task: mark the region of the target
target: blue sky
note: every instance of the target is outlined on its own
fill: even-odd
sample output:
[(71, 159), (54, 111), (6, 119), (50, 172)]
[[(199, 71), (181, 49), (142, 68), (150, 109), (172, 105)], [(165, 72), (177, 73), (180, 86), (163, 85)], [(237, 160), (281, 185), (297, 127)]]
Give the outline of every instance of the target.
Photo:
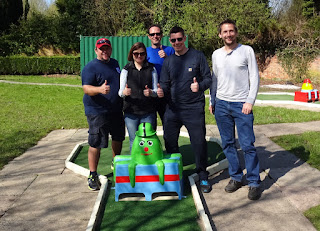
[(53, 0), (45, 0), (47, 4), (48, 5), (49, 5), (53, 2), (55, 1)]

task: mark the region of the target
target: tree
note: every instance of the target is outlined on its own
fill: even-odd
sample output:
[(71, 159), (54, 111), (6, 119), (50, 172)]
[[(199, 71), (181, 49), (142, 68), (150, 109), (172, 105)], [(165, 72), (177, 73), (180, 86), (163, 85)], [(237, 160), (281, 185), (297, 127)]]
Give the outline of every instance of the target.
[(222, 42), (218, 36), (218, 26), (221, 21), (228, 18), (235, 20), (239, 29), (239, 40), (244, 43), (252, 44), (259, 30), (260, 23), (267, 21), (270, 16), (270, 10), (264, 1), (248, 0), (197, 0), (199, 1), (185, 2), (182, 7), (181, 12), (183, 12), (183, 17), (181, 21), (182, 26), (190, 37), (191, 45), (198, 49), (203, 51), (208, 58), (212, 53), (212, 51), (222, 46)]
[(280, 59), (282, 65), (287, 72), (293, 79), (295, 81), (300, 82), (305, 78), (309, 78), (308, 69), (309, 64), (313, 61), (316, 56), (320, 55), (320, 17), (317, 11), (317, 6), (319, 9), (319, 5), (314, 4), (320, 1), (298, 0), (293, 0), (284, 13), (280, 16), (279, 21), (284, 29), (282, 34), (284, 41), (281, 46), (278, 47), (278, 51), (277, 53)]
[(0, 3), (0, 33), (6, 30), (10, 27), (11, 24), (16, 24), (21, 16), (23, 15), (23, 5), (22, 0), (1, 0)]
[(25, 0), (24, 7), (23, 16), (24, 20), (27, 20), (27, 18), (30, 8), (29, 1), (27, 0)]
[(59, 14), (58, 21), (55, 33), (57, 37), (57, 43), (62, 50), (67, 51), (75, 51), (79, 53), (80, 35), (85, 33), (86, 29), (86, 22), (83, 17), (82, 7), (85, 1), (86, 0), (56, 0), (55, 5), (56, 3), (57, 10)]

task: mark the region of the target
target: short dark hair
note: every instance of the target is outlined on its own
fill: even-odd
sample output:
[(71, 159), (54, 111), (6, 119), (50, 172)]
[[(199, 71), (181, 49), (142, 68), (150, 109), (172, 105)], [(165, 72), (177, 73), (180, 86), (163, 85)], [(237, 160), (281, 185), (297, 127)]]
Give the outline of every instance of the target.
[(158, 27), (160, 30), (161, 35), (163, 32), (162, 31), (162, 27), (158, 24), (152, 24), (152, 25), (148, 27), (148, 29), (147, 33), (149, 34), (150, 29), (153, 27)]
[(238, 32), (238, 27), (237, 29), (236, 22), (235, 21), (230, 19), (227, 19), (225, 20), (220, 23), (218, 28), (219, 34), (221, 33), (221, 29), (222, 25), (227, 24), (232, 24), (234, 27), (236, 32)]
[(184, 31), (181, 27), (175, 26), (173, 27), (172, 28), (169, 33), (169, 35), (173, 34), (174, 33), (182, 33), (183, 36), (185, 36)]
[(131, 48), (128, 55), (128, 61), (133, 61), (133, 51), (134, 51), (140, 48), (143, 48), (146, 53), (147, 53), (146, 48), (144, 44), (145, 43), (140, 42), (136, 42)]

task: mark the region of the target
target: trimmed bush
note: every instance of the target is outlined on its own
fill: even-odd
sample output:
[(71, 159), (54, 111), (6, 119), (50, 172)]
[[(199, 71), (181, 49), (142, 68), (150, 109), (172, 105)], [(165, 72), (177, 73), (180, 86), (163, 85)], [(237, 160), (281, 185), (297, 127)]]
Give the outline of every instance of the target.
[(29, 75), (50, 74), (80, 74), (80, 56), (52, 56), (48, 57), (28, 56), (11, 56), (9, 57), (0, 57), (0, 74), (7, 75), (19, 74), (24, 75)]

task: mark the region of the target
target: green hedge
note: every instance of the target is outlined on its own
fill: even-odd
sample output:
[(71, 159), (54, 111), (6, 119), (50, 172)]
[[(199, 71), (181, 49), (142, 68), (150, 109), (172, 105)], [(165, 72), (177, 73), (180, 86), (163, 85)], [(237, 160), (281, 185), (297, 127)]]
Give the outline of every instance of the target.
[(41, 74), (80, 74), (80, 56), (52, 56), (48, 57), (26, 56), (12, 56), (10, 57), (0, 57), (0, 74), (7, 74), (5, 75), (14, 74), (32, 74), (36, 75)]

